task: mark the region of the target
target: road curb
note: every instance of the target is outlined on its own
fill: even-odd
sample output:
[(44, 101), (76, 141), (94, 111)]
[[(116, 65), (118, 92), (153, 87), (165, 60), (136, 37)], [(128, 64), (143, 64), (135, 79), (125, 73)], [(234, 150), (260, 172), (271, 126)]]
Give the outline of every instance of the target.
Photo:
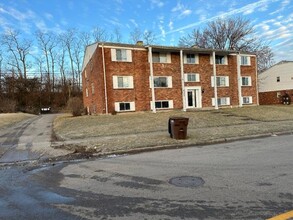
[(93, 156), (98, 157), (104, 157), (114, 155), (129, 155), (143, 153), (156, 151), (163, 150), (169, 150), (182, 148), (193, 147), (202, 147), (208, 145), (227, 143), (244, 140), (263, 138), (268, 137), (286, 135), (292, 135), (293, 131), (287, 131), (285, 132), (280, 132), (268, 133), (252, 135), (243, 136), (239, 137), (221, 138), (210, 141), (204, 141), (196, 143), (182, 144), (162, 145), (145, 147), (133, 149), (123, 150), (99, 153), (94, 153)]

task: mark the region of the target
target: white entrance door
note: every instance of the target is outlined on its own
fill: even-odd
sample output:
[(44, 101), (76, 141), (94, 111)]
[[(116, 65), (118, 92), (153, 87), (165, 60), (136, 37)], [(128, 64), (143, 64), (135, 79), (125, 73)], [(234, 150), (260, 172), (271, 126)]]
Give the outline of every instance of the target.
[(189, 108), (201, 108), (201, 87), (186, 87), (186, 107)]

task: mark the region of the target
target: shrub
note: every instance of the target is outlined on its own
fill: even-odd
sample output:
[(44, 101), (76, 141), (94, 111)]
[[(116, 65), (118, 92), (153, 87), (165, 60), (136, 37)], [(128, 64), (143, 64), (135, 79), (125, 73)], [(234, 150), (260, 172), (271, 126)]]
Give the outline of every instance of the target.
[(0, 113), (12, 113), (16, 112), (16, 108), (17, 106), (16, 101), (9, 99), (4, 98), (0, 98)]
[(81, 99), (82, 98), (77, 97), (73, 97), (68, 100), (67, 106), (68, 108), (71, 112), (74, 117), (79, 116), (81, 116), (84, 109), (83, 107), (83, 103)]

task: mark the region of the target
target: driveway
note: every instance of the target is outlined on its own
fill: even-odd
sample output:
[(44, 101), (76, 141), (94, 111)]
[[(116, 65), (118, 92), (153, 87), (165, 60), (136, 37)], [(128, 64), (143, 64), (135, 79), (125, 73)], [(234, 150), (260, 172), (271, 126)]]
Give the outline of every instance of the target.
[(45, 115), (39, 115), (20, 122), (12, 126), (7, 127), (0, 129), (0, 163), (18, 162), (21, 161), (35, 160), (39, 159), (43, 157), (55, 156), (61, 154), (61, 150), (58, 151), (51, 148), (52, 130), (52, 123), (57, 114), (49, 114)]

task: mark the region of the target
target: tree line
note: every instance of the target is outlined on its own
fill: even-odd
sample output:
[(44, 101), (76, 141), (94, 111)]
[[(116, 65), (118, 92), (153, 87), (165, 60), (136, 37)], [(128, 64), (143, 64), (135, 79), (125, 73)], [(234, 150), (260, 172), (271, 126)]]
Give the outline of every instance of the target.
[[(130, 43), (134, 44), (138, 41), (143, 41), (145, 45), (156, 44), (159, 38), (153, 31), (147, 30), (142, 31), (138, 28), (134, 28), (129, 34), (127, 42), (125, 42), (120, 30), (116, 28), (112, 31), (99, 27), (95, 27), (92, 31), (86, 32), (73, 28), (66, 30), (61, 33), (47, 32), (39, 30), (32, 34), (30, 38), (19, 30), (7, 30), (0, 35), (0, 112), (23, 111), (32, 112), (36, 112), (43, 106), (52, 106), (56, 109), (64, 107), (70, 97), (76, 96), (81, 97), (81, 74), (84, 51), (87, 45), (97, 42), (105, 42)], [(239, 17), (235, 18), (218, 19), (210, 22), (202, 29), (195, 29), (190, 33), (185, 34), (179, 39), (178, 46), (185, 47), (196, 46), (200, 48), (210, 48), (230, 50), (238, 50), (252, 52), (256, 53), (258, 57), (258, 70), (262, 71), (271, 66), (273, 62), (273, 55), (271, 50), (267, 43), (257, 38), (255, 31), (249, 20)]]

